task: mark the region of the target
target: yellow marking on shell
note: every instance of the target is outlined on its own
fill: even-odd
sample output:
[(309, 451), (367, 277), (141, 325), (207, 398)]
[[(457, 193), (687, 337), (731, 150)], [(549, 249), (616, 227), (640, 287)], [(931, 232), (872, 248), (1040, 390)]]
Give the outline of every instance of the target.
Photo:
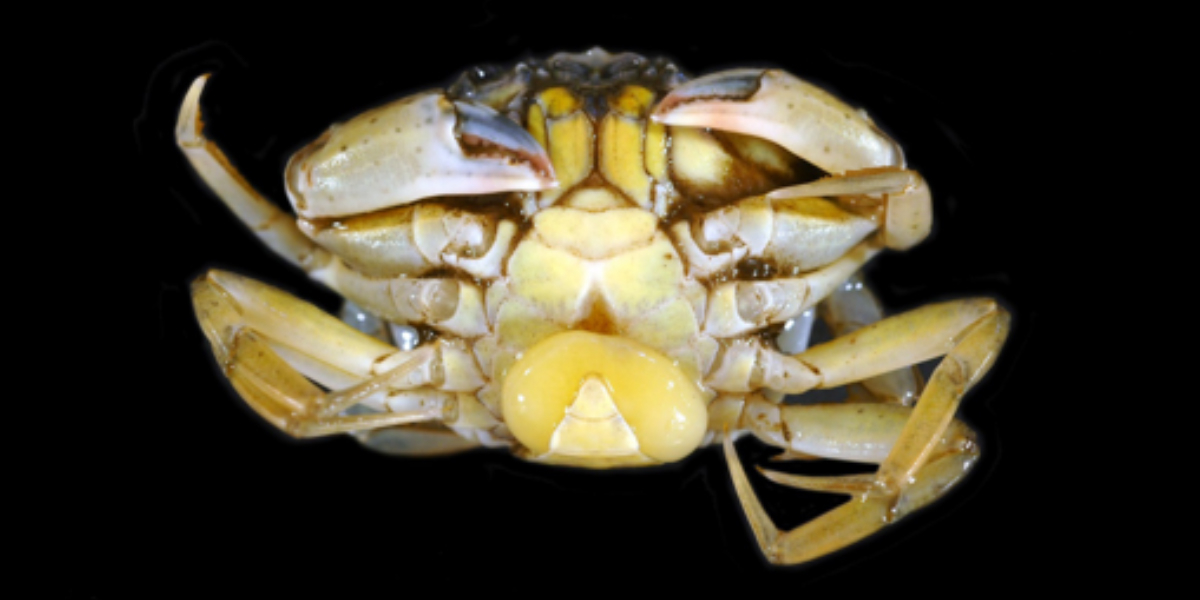
[(609, 97), (609, 105), (612, 110), (625, 116), (640, 120), (645, 117), (655, 98), (655, 93), (643, 86), (627, 85), (618, 93)]
[(551, 204), (558, 198), (587, 177), (594, 168), (593, 128), (591, 122), (583, 112), (576, 112), (569, 115), (548, 121), (548, 153), (559, 184), (557, 188), (542, 192), (543, 204)]
[(545, 110), (548, 118), (555, 119), (577, 112), (582, 108), (582, 102), (577, 96), (567, 89), (562, 87), (556, 87), (545, 90), (538, 95), (537, 100)]
[(571, 208), (555, 207), (540, 211), (534, 218), (534, 226), (538, 236), (544, 243), (555, 248), (566, 249), (587, 259), (603, 259), (647, 243), (653, 238), (657, 229), (657, 219), (653, 214), (638, 208), (625, 208), (611, 209), (601, 212), (593, 212)]
[(667, 177), (668, 152), (667, 145), (666, 127), (657, 121), (651, 121), (646, 124), (644, 157), (646, 172), (657, 181), (665, 181)]
[(688, 127), (672, 127), (671, 154), (671, 163), (676, 176), (691, 183), (706, 185), (718, 185), (723, 183), (732, 163), (733, 159), (710, 134), (702, 130)]
[[(656, 233), (654, 241), (644, 247), (614, 256), (600, 265), (604, 293), (615, 313), (624, 320), (639, 316), (669, 300), (679, 297), (684, 276), (682, 263), (673, 246), (662, 233)], [(652, 213), (643, 213), (650, 217)]]
[[(699, 387), (670, 359), (653, 349), (628, 339), (582, 331), (567, 331), (547, 338), (529, 349), (512, 365), (503, 384), (502, 409), (505, 421), (513, 435), (537, 458), (555, 460), (550, 454), (552, 438), (566, 418), (569, 406), (587, 397), (579, 412), (584, 415), (604, 413), (607, 406), (594, 395), (605, 393), (635, 436), (640, 454), (661, 463), (682, 459), (698, 446), (707, 428), (707, 410), (705, 398)], [(636, 455), (629, 455), (634, 462), (612, 461), (612, 451), (604, 451), (605, 443), (616, 443), (618, 452), (627, 449), (628, 441), (620, 436), (611, 436), (612, 430), (602, 427), (593, 429), (572, 427), (559, 436), (558, 447), (593, 448), (596, 452), (573, 461), (584, 466), (602, 467), (644, 464)], [(603, 390), (588, 384), (589, 377), (601, 382)]]
[(643, 130), (645, 121), (626, 117), (616, 113), (609, 113), (602, 121), (600, 127), (600, 169), (605, 179), (620, 189), (642, 208), (651, 208), (650, 191), (652, 180), (646, 172), (643, 151)]
[(542, 107), (535, 103), (530, 105), (527, 120), (526, 128), (542, 148), (549, 148), (546, 128), (545, 115)]
[(777, 211), (782, 212), (786, 217), (803, 218), (826, 222), (831, 226), (838, 226), (863, 220), (863, 218), (843, 208), (835, 202), (823, 198), (809, 197), (797, 197), (791, 198), (775, 199), (771, 201)]

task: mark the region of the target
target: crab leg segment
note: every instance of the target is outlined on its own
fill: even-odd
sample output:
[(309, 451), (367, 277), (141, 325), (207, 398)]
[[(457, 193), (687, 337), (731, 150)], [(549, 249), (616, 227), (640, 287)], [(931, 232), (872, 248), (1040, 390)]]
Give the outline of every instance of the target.
[(803, 276), (760, 281), (738, 281), (719, 284), (710, 292), (704, 331), (716, 337), (733, 337), (771, 324), (784, 322), (811, 308), (835, 291), (850, 276), (880, 250), (863, 242), (834, 262)]
[(876, 532), (886, 525), (934, 501), (962, 479), (978, 455), (977, 450), (971, 449), (946, 454), (927, 464), (920, 472), (920, 477), (898, 494), (879, 493), (871, 476), (858, 475), (842, 477), (806, 477), (762, 470), (766, 478), (781, 484), (813, 491), (848, 494), (851, 500), (791, 531), (779, 531), (755, 495), (730, 439), (725, 438), (724, 449), (734, 484), (748, 521), (765, 557), (774, 564), (789, 565), (810, 561), (846, 547)]
[(756, 336), (727, 341), (723, 344), (706, 378), (706, 383), (710, 388), (722, 392), (747, 392), (767, 389), (794, 394), (821, 387), (821, 376), (814, 369), (798, 360), (767, 347)]
[(916, 171), (883, 168), (830, 177), (813, 182), (776, 190), (766, 196), (771, 199), (800, 198), (815, 196), (834, 196), (845, 202), (851, 202), (861, 207), (871, 204), (877, 205), (876, 212), (883, 212), (878, 218), (883, 226), (878, 233), (884, 246), (896, 250), (907, 250), (927, 238), (932, 226), (932, 201), (929, 187)]
[[(457, 417), (457, 392), (480, 387), (484, 382), (469, 351), (457, 344), (444, 342), (402, 352), (366, 334), (361, 333), (313, 306), (270, 286), (223, 271), (213, 271), (193, 284), (193, 299), (199, 321), (223, 370), (243, 399), (260, 415), (290, 436), (307, 437), (423, 422), (442, 422), (453, 425)], [(345, 410), (362, 404), (387, 413), (342, 415)], [(336, 389), (325, 393), (308, 379)]]
[[(835, 337), (844, 336), (883, 319), (883, 308), (860, 274), (855, 274), (839, 285), (829, 297), (818, 305), (818, 313)], [(907, 406), (914, 404), (923, 387), (923, 378), (916, 366), (899, 369), (863, 380), (851, 386), (851, 397), (856, 401), (874, 400)]]
[(387, 320), (403, 323), (423, 323), (460, 338), (476, 338), (488, 332), (482, 289), (473, 283), (453, 278), (371, 278), (347, 266), (340, 260), (335, 260), (318, 275), (321, 281), (350, 300)]
[(317, 243), (334, 253), (355, 270), (370, 277), (416, 277), (438, 268), (455, 267), (478, 279), (494, 279), (500, 275), (501, 263), (512, 247), (517, 228), (511, 220), (498, 221), (491, 215), (479, 214), (433, 202), (411, 205), (339, 219), (333, 224), (327, 219), (315, 220), (299, 219), (299, 228)]
[(696, 277), (707, 277), (727, 271), (747, 257), (771, 262), (777, 272), (788, 274), (810, 271), (828, 264), (842, 256), (877, 228), (872, 221), (845, 210), (829, 200), (813, 197), (773, 200), (766, 196), (756, 196), (743, 199), (729, 206), (698, 215), (690, 221), (679, 221), (672, 226), (671, 232), (682, 252), (688, 260), (690, 274)]
[[(737, 492), (765, 555), (774, 563), (795, 564), (829, 553), (860, 539), (938, 497), (968, 469), (975, 455), (969, 434), (952, 421), (963, 395), (990, 369), (1008, 333), (1009, 316), (991, 300), (967, 300), (932, 305), (883, 320), (797, 355), (796, 359), (817, 372), (823, 387), (844, 384), (946, 354), (907, 419), (897, 419), (907, 407), (850, 404), (846, 407), (783, 407), (778, 411), (749, 402), (745, 418), (760, 436), (798, 453), (825, 455), (881, 464), (868, 485), (863, 478), (789, 480), (803, 488), (838, 489), (853, 494), (856, 499), (791, 532), (778, 532), (757, 500), (729, 442), (725, 445)], [(832, 439), (855, 440), (850, 443), (834, 444)]]
[(176, 142), (200, 177), (218, 197), (244, 223), (272, 250), (290, 262), (308, 271), (320, 268), (329, 261), (331, 255), (307, 238), (297, 229), (295, 221), (256, 191), (235, 169), (218, 146), (204, 137), (199, 100), (209, 75), (205, 75), (194, 80), (182, 104), (176, 127)]

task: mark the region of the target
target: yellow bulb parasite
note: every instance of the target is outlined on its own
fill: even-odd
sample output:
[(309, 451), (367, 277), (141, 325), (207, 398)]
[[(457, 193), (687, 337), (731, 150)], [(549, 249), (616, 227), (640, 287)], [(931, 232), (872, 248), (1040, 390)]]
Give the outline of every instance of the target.
[(672, 360), (653, 349), (629, 339), (583, 331), (565, 331), (549, 337), (527, 350), (510, 368), (504, 381), (502, 407), (504, 418), (514, 436), (528, 449), (532, 457), (593, 467), (622, 466), (676, 461), (686, 456), (700, 444), (707, 427), (707, 407), (703, 393)]

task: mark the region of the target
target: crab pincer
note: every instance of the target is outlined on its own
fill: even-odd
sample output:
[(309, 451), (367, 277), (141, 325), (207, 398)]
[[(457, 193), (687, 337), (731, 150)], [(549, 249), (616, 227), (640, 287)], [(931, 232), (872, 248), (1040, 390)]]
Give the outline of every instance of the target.
[(783, 71), (771, 69), (733, 69), (698, 78), (678, 86), (662, 99), (651, 118), (669, 126), (705, 127), (754, 136), (774, 142), (831, 175), (816, 184), (806, 184), (774, 191), (770, 198), (817, 196), (887, 196), (881, 220), (886, 224), (881, 233), (885, 246), (894, 249), (908, 249), (928, 236), (932, 221), (931, 197), (928, 186), (915, 171), (905, 170), (904, 155), (899, 145), (877, 127), (863, 111), (853, 108), (826, 91)]
[(465, 101), (451, 101), (439, 92), (424, 92), (378, 107), (334, 127), (295, 155), (288, 165), (286, 179), (288, 196), (296, 212), (303, 218), (336, 217), (410, 204), (429, 197), (452, 195), (477, 195), (513, 191), (538, 191), (558, 186), (547, 154), (531, 135), (514, 122), (487, 106)]

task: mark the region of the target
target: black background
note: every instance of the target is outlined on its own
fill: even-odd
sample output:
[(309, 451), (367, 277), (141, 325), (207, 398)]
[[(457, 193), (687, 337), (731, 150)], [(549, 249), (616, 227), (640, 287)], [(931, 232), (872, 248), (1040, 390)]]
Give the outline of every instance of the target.
[[(406, 594), (428, 581), (449, 592), (474, 588), (576, 593), (552, 582), (574, 577), (581, 589), (636, 587), (641, 575), (683, 594), (724, 583), (744, 587), (747, 593), (889, 593), (928, 586), (946, 594), (1021, 591), (1031, 573), (1053, 574), (1072, 540), (1058, 461), (1064, 429), (1047, 411), (1058, 393), (1050, 306), (1056, 297), (1063, 231), (1060, 201), (1038, 182), (1057, 169), (1043, 121), (1072, 84), (1060, 53), (1039, 25), (995, 15), (842, 13), (755, 12), (734, 5), (712, 10), (591, 5), (582, 9), (542, 9), (514, 1), (431, 6), (427, 13), (311, 12), (290, 23), (250, 22), (238, 12), (144, 16), (153, 24), (112, 35), (133, 42), (109, 64), (103, 96), (118, 99), (130, 154), (117, 211), (95, 211), (117, 243), (111, 253), (128, 266), (112, 281), (131, 322), (95, 360), (124, 375), (105, 399), (81, 401), (79, 427), (63, 434), (70, 457), (58, 461), (37, 514), (55, 514), (47, 559), (70, 565), (55, 586), (100, 598), (163, 592), (342, 589), (350, 597)], [(209, 133), (260, 191), (283, 203), (281, 170), (289, 155), (331, 123), (381, 101), (449, 82), (467, 66), (596, 47), (669, 56), (692, 75), (737, 66), (779, 66), (864, 107), (900, 143), (934, 190), (936, 224), (932, 238), (909, 253), (885, 253), (870, 266), (867, 276), (892, 311), (943, 299), (980, 295), (996, 297), (1014, 313), (1013, 333), (998, 365), (964, 404), (964, 417), (983, 434), (985, 457), (969, 479), (941, 502), (855, 547), (810, 565), (782, 569), (765, 564), (742, 517), (719, 452), (711, 448), (671, 467), (632, 473), (588, 473), (526, 465), (498, 451), (427, 460), (393, 459), (368, 452), (347, 438), (295, 443), (273, 432), (238, 401), (221, 378), (191, 313), (187, 284), (210, 267), (230, 269), (280, 286), (332, 310), (338, 301), (266, 251), (200, 184), (172, 143), (178, 101), (195, 75), (214, 72), (204, 99)], [(795, 527), (841, 500), (777, 487), (752, 475), (763, 500), (782, 527)], [(750, 441), (739, 444), (745, 464), (762, 464), (770, 451)]]

